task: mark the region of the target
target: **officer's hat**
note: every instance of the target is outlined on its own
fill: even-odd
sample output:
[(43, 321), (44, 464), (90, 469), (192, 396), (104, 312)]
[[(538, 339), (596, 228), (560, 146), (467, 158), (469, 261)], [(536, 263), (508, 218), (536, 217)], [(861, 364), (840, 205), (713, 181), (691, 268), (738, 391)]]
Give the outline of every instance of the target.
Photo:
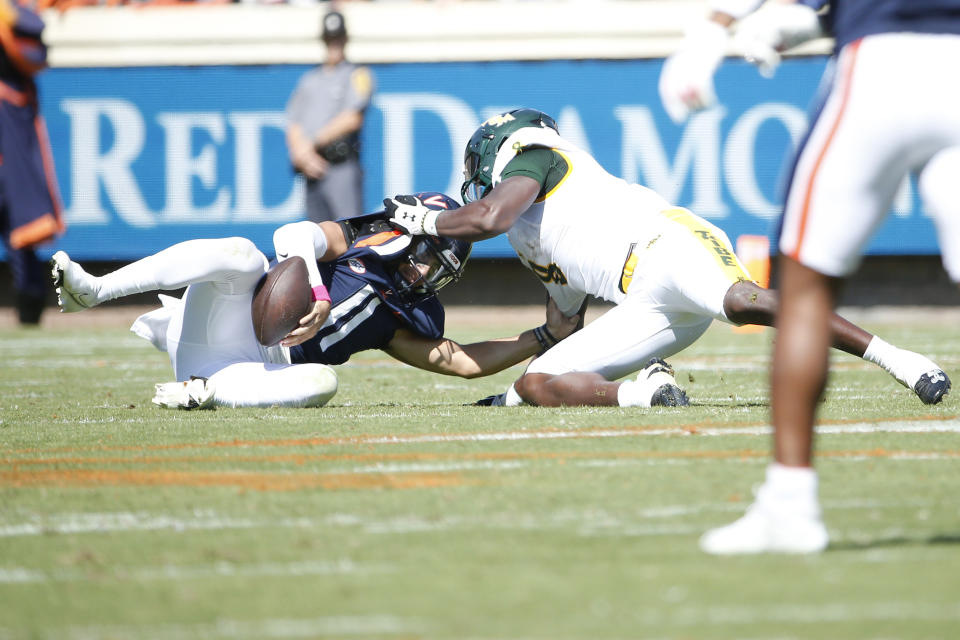
[(325, 41), (347, 37), (347, 33), (344, 18), (342, 14), (336, 11), (330, 11), (323, 17), (322, 24), (322, 39)]

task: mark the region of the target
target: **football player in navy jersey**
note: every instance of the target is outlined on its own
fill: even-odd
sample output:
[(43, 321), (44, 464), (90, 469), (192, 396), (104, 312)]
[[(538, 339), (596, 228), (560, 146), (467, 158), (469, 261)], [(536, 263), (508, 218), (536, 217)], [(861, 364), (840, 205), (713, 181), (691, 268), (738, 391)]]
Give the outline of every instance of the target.
[[(268, 261), (252, 242), (243, 238), (185, 241), (98, 278), (90, 275), (61, 251), (51, 260), (61, 311), (74, 313), (122, 296), (149, 291), (187, 288), (182, 300), (161, 295), (163, 307), (139, 317), (131, 330), (169, 354), (177, 382), (158, 384), (153, 402), (163, 407), (192, 409), (220, 406), (323, 406), (337, 391), (337, 377), (330, 365), (342, 364), (359, 351), (379, 348), (402, 362), (431, 372), (470, 378), (492, 374), (542, 352), (545, 338), (555, 343), (575, 330), (579, 316), (565, 317), (554, 304), (548, 304), (546, 324), (513, 337), (462, 345), (444, 336), (444, 308), (436, 296), (437, 290), (460, 277), (472, 245), (444, 238), (413, 238), (394, 229), (381, 213), (335, 222), (285, 224), (274, 233), (275, 250), (280, 261), (297, 255), (306, 259), (315, 301), (313, 309), (279, 345), (264, 348), (255, 338), (251, 317), (251, 302), (256, 285), (268, 270)], [(448, 209), (458, 204), (441, 193), (418, 194), (436, 208)]]
[[(830, 539), (821, 518), (817, 475), (813, 467), (813, 429), (817, 405), (827, 382), (829, 321), (842, 280), (854, 271), (871, 236), (890, 209), (898, 187), (909, 174), (915, 176), (923, 203), (936, 224), (944, 266), (953, 281), (960, 283), (960, 95), (960, 86), (951, 79), (960, 56), (960, 0), (814, 0), (774, 2), (754, 13), (761, 0), (711, 0), (714, 12), (664, 66), (660, 87), (666, 108), (677, 121), (713, 101), (712, 76), (726, 48), (726, 27), (742, 17), (737, 33), (741, 51), (770, 76), (783, 51), (828, 29), (835, 41), (835, 53), (827, 68), (807, 135), (796, 153), (781, 221), (778, 246), (781, 298), (771, 380), (774, 459), (748, 513), (730, 525), (708, 531), (700, 541), (704, 551), (719, 554), (774, 552), (803, 553), (822, 551)], [(922, 381), (928, 391), (943, 395), (951, 388), (947, 375), (938, 371)]]

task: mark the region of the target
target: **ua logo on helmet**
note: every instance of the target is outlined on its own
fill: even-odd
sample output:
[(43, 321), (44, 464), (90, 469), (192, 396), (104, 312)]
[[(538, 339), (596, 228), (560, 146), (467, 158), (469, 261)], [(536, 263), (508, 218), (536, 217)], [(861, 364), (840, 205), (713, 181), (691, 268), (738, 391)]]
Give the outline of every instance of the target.
[(501, 126), (516, 119), (512, 114), (508, 113), (504, 113), (492, 117), (483, 123), (483, 126)]

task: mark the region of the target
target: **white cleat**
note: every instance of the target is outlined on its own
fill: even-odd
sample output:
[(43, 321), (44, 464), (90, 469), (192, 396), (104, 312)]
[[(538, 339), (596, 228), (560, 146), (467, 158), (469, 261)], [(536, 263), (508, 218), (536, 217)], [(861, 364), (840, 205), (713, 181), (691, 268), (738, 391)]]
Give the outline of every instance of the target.
[(215, 385), (206, 378), (192, 377), (189, 381), (162, 383), (156, 384), (155, 395), (152, 400), (153, 404), (163, 408), (191, 410), (196, 409), (214, 409)]
[(770, 500), (764, 500), (762, 493), (758, 493), (756, 502), (749, 507), (745, 515), (729, 525), (707, 531), (699, 540), (700, 548), (707, 553), (717, 555), (728, 555), (770, 553), (799, 554), (819, 553), (828, 546), (829, 536), (819, 514), (819, 508), (796, 510), (785, 504), (770, 504)]
[(70, 313), (82, 311), (98, 304), (97, 299), (97, 288), (95, 278), (86, 273), (80, 265), (72, 261), (64, 251), (57, 251), (49, 262), (52, 269), (51, 273), (56, 291), (59, 305), (61, 312)]
[(924, 404), (938, 404), (951, 388), (951, 381), (945, 372), (931, 360), (920, 354), (904, 349), (897, 349), (895, 358), (891, 364), (889, 371), (899, 382), (914, 392)]

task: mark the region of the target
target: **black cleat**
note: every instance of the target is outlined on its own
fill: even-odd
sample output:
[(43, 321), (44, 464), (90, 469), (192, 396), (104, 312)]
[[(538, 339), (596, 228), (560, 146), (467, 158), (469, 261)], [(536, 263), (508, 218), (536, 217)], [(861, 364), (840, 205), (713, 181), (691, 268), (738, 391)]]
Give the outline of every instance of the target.
[(658, 380), (663, 383), (653, 392), (650, 402), (650, 406), (664, 406), (668, 407), (683, 406), (689, 406), (689, 400), (685, 391), (675, 384), (674, 369), (662, 359), (652, 358), (640, 374), (650, 381)]
[(689, 406), (689, 400), (687, 395), (684, 390), (673, 384), (664, 384), (656, 390), (651, 398), (651, 406), (665, 406), (670, 407), (681, 406)]
[(505, 406), (505, 393), (500, 393), (502, 394), (493, 395), (483, 398), (473, 403), (472, 406)]
[(952, 385), (951, 381), (945, 372), (939, 369), (934, 369), (923, 374), (914, 386), (914, 391), (924, 404), (932, 405), (939, 403), (942, 399), (949, 391)]

